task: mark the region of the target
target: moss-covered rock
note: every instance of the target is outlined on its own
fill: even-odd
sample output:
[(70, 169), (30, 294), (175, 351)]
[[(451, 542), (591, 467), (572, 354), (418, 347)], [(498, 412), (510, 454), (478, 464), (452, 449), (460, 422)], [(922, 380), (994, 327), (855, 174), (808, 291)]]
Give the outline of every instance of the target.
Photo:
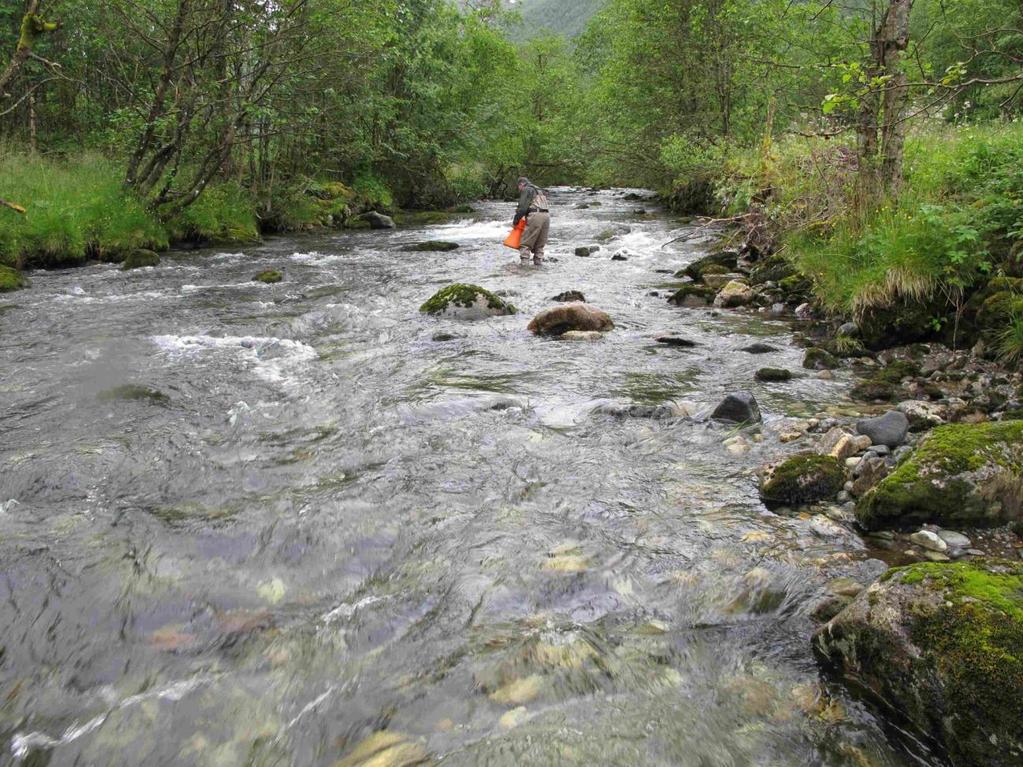
[(762, 368), (756, 372), (755, 376), (756, 380), (763, 382), (785, 382), (789, 381), (793, 378), (793, 374), (788, 369), (769, 368)]
[[(871, 350), (879, 350), (931, 339), (941, 335), (939, 328), (943, 322), (935, 323), (935, 319), (946, 320), (954, 313), (955, 309), (942, 295), (928, 301), (920, 301), (909, 299), (898, 299), (886, 306), (869, 307), (856, 318), (865, 345)], [(943, 323), (951, 328), (950, 323)]]
[(569, 332), (606, 332), (614, 329), (614, 324), (609, 315), (593, 306), (583, 303), (569, 303), (543, 310), (535, 316), (528, 326), (528, 330), (536, 335), (561, 336)]
[(977, 563), (919, 564), (890, 571), (878, 582), (859, 595), (847, 609), (818, 631), (813, 640), (814, 651), (821, 665), (876, 707), (947, 756), (953, 767), (1010, 767), (1023, 763), (1023, 563), (994, 561)]
[(825, 350), (817, 347), (812, 347), (806, 351), (803, 362), (803, 367), (808, 369), (817, 370), (830, 370), (838, 368), (840, 364), (839, 360), (833, 355)]
[[(693, 262), (677, 273), (677, 277), (689, 277), (695, 282), (701, 282), (705, 273), (732, 273), (737, 268), (739, 255), (733, 251), (724, 251), (708, 255)], [(715, 271), (719, 268), (724, 268), (724, 272)]]
[(127, 384), (103, 391), (98, 395), (98, 399), (103, 402), (126, 401), (136, 401), (149, 402), (153, 404), (164, 405), (170, 403), (170, 398), (164, 393), (150, 387), (134, 384)]
[(0, 293), (9, 292), (21, 289), (27, 286), (27, 282), (21, 273), (12, 268), (4, 266), (0, 266)]
[(677, 306), (691, 308), (697, 308), (709, 306), (714, 300), (717, 294), (715, 290), (707, 286), (694, 284), (688, 284), (681, 288), (668, 299), (669, 303)]
[(893, 385), (882, 379), (871, 378), (855, 384), (850, 391), (850, 396), (854, 399), (863, 402), (890, 402), (896, 398), (897, 394), (897, 388)]
[(454, 284), (439, 291), (419, 308), (421, 312), (435, 316), (448, 316), (460, 319), (474, 320), (490, 317), (512, 315), (517, 313), (517, 309), (512, 305), (493, 293), (478, 286), (467, 284)]
[(801, 505), (835, 497), (841, 490), (845, 482), (845, 471), (840, 461), (832, 456), (807, 453), (795, 456), (768, 470), (763, 477), (760, 490), (761, 498), (768, 506), (791, 505)]
[(750, 272), (750, 283), (754, 285), (761, 285), (768, 282), (778, 283), (796, 275), (796, 271), (784, 256), (774, 255), (758, 263)]
[(930, 522), (954, 529), (972, 526), (989, 526), (1023, 518), (1023, 421), (1004, 421), (979, 424), (951, 424), (936, 428), (923, 439), (917, 449), (888, 477), (858, 502), (856, 513), (859, 524), (870, 530), (892, 527), (904, 528)]
[(122, 263), (122, 270), (126, 271), (141, 268), (158, 266), (160, 263), (160, 257), (156, 252), (144, 249), (136, 249), (127, 254)]
[(277, 270), (264, 270), (255, 276), (252, 280), (267, 284), (273, 284), (281, 282), (283, 279), (283, 273)]

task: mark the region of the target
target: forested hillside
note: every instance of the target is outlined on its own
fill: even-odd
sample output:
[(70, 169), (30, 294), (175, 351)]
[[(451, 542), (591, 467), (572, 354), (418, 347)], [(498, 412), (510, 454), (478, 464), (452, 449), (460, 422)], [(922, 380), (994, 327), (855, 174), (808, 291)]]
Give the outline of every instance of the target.
[(507, 7), (521, 14), (522, 24), (512, 26), (513, 35), (519, 39), (527, 39), (550, 33), (571, 39), (582, 33), (594, 15), (606, 5), (608, 0), (516, 0)]

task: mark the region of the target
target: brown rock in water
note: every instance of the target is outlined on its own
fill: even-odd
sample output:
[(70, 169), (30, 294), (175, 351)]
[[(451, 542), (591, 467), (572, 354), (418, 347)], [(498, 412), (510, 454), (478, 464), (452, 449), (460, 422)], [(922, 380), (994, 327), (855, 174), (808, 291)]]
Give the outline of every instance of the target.
[(542, 311), (529, 323), (528, 330), (537, 335), (559, 336), (570, 331), (592, 331), (605, 332), (614, 329), (614, 324), (609, 315), (593, 306), (582, 303), (570, 303), (562, 306), (554, 307)]

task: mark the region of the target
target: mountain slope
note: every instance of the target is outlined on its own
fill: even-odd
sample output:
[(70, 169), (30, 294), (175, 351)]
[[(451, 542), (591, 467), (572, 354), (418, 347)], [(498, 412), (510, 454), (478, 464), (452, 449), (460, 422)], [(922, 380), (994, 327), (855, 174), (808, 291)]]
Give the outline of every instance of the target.
[(512, 30), (515, 37), (526, 39), (550, 32), (572, 38), (581, 33), (590, 19), (606, 5), (607, 0), (516, 0), (507, 3), (506, 7), (521, 12), (523, 24)]

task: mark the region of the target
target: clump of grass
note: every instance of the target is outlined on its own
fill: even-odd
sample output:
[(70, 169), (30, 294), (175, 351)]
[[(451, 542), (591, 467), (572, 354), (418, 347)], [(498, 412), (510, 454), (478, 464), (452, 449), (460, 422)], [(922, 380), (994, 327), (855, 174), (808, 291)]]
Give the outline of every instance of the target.
[(227, 242), (250, 242), (258, 240), (260, 236), (254, 203), (248, 192), (235, 182), (228, 182), (208, 187), (198, 199), (167, 225), (174, 240), (222, 243)]
[(1014, 312), (1010, 317), (1007, 325), (997, 336), (997, 352), (1004, 363), (1017, 364), (1023, 357), (1023, 315)]
[(89, 154), (67, 161), (52, 160), (37, 155), (9, 152), (0, 147), (0, 197), (14, 201), (27, 209), (23, 217), (9, 211), (0, 211), (0, 263), (20, 267), (66, 265), (81, 262), (92, 257), (111, 257), (136, 248), (162, 249), (168, 246), (167, 233), (137, 198), (122, 186), (120, 167), (102, 157)]

